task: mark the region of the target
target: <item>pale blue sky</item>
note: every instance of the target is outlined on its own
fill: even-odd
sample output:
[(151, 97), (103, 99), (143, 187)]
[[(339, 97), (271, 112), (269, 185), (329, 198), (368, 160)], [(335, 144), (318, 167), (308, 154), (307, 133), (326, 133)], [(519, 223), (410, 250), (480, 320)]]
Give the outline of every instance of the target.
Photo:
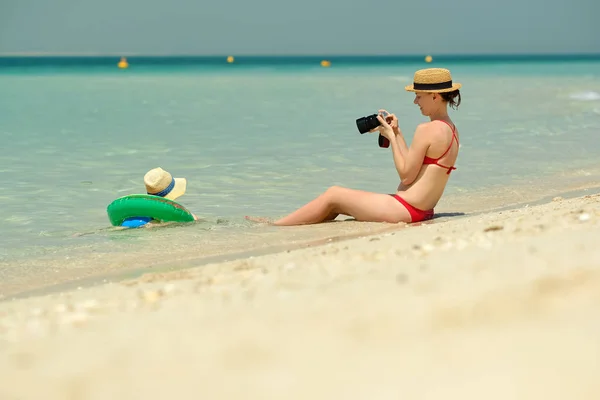
[(600, 53), (600, 0), (414, 0), (410, 1), (396, 0), (367, 1), (347, 0), (171, 0), (0, 0), (0, 53), (32, 52), (55, 53), (87, 53), (198, 54), (202, 55), (245, 54), (414, 54), (521, 53)]

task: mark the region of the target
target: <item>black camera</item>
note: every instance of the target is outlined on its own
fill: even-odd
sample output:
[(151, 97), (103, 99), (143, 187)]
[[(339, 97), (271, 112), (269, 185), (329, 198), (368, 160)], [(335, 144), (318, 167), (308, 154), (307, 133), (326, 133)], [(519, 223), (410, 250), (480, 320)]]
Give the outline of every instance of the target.
[(377, 127), (381, 124), (380, 123), (377, 118), (378, 114), (374, 114), (356, 119), (356, 124), (360, 134), (364, 134)]
[[(385, 119), (389, 114), (386, 112), (382, 112), (379, 114), (374, 114), (362, 117), (356, 120), (356, 124), (360, 134), (364, 134), (377, 127), (381, 125), (376, 116), (381, 115)], [(384, 148), (388, 148), (390, 144), (389, 140), (380, 134), (379, 133), (378, 142), (378, 146)]]
[(374, 114), (363, 117), (356, 120), (356, 125), (361, 135), (381, 125), (376, 117), (381, 114), (383, 118), (387, 118), (388, 114), (387, 112), (382, 112), (379, 114)]

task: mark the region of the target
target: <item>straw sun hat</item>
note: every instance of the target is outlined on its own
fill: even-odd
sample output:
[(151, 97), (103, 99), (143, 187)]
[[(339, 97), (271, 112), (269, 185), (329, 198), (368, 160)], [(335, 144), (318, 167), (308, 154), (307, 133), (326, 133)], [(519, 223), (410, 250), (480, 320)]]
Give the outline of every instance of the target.
[(187, 182), (185, 178), (173, 178), (171, 174), (161, 168), (154, 168), (146, 173), (144, 177), (144, 183), (148, 194), (162, 197), (173, 200), (185, 194)]
[(437, 93), (450, 92), (459, 89), (462, 85), (459, 83), (453, 83), (450, 71), (448, 69), (440, 68), (430, 68), (426, 69), (417, 70), (414, 75), (413, 84), (404, 87), (407, 91)]

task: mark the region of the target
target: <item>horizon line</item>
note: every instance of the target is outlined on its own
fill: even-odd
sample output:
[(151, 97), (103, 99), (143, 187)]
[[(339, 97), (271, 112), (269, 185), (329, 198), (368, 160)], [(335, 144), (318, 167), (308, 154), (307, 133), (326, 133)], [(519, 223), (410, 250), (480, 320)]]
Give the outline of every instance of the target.
[(183, 53), (145, 53), (123, 52), (108, 53), (92, 52), (0, 52), (0, 57), (6, 58), (9, 57), (37, 57), (41, 58), (48, 57), (60, 57), (83, 58), (90, 57), (101, 58), (124, 57), (132, 57), (153, 58), (157, 57), (168, 58), (226, 58), (230, 56), (244, 58), (346, 58), (356, 57), (365, 58), (422, 58), (428, 56), (446, 58), (464, 58), (509, 57), (524, 58), (531, 57), (535, 58), (542, 57), (600, 57), (600, 52), (522, 52), (508, 53), (504, 52), (494, 53), (471, 53), (467, 52), (461, 53), (389, 53), (371, 54), (367, 53), (347, 54), (309, 53), (273, 54), (259, 53), (219, 53), (205, 54)]

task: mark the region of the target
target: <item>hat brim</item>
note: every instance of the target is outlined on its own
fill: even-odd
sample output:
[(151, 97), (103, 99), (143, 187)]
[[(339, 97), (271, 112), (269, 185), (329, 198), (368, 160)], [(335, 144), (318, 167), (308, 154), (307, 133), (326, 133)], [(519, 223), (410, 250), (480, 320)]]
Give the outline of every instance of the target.
[(427, 90), (415, 90), (414, 88), (414, 84), (411, 84), (407, 86), (405, 86), (405, 90), (412, 92), (436, 93), (442, 93), (449, 92), (457, 90), (463, 86), (459, 83), (455, 83), (451, 86), (453, 87), (443, 89)]
[(186, 193), (187, 182), (185, 178), (174, 178), (175, 183), (173, 188), (168, 194), (163, 197), (170, 200), (174, 200)]

